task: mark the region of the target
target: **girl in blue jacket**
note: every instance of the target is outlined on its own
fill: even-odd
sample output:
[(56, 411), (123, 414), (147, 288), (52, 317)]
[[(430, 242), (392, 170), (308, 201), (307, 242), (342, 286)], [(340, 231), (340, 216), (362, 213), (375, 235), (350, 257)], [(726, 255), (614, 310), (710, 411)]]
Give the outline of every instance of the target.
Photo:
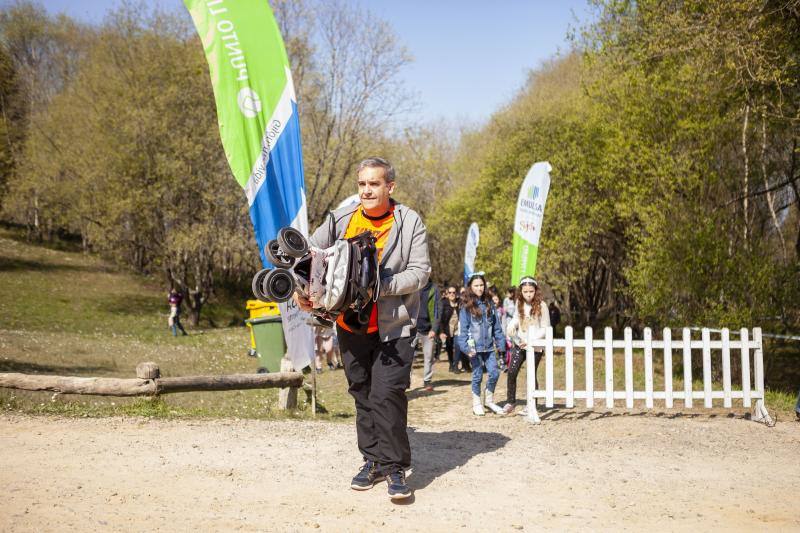
[(485, 365), (488, 376), (485, 397), (485, 405), (496, 414), (502, 414), (503, 410), (494, 402), (493, 394), (500, 374), (497, 361), (495, 349), (502, 354), (505, 349), (505, 339), (497, 312), (486, 292), (486, 282), (482, 272), (476, 272), (469, 278), (465, 298), (459, 314), (459, 333), (457, 340), (461, 352), (469, 356), (472, 369), (472, 383), (473, 413), (479, 417), (485, 414), (481, 402), (481, 384)]

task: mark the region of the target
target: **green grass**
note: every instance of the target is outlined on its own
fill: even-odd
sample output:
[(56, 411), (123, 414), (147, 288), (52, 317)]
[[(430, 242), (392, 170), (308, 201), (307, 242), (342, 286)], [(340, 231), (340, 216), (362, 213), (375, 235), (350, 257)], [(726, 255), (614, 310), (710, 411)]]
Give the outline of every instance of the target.
[[(246, 315), (245, 301), (229, 297), (210, 302), (202, 312), (221, 327), (211, 327), (201, 319), (201, 327), (187, 329), (189, 337), (172, 337), (167, 326), (166, 288), (156, 280), (136, 275), (114, 267), (99, 258), (66, 247), (40, 246), (24, 242), (14, 230), (0, 228), (0, 372), (40, 373), (75, 376), (135, 377), (135, 366), (142, 361), (158, 362), (163, 376), (205, 375), (256, 372), (256, 359), (246, 356), (250, 335), (242, 323)], [(172, 394), (157, 400), (96, 397), (0, 389), (0, 409), (71, 416), (123, 416), (134, 415), (163, 418), (190, 417), (225, 417), (258, 418), (311, 417), (310, 408), (302, 392), (298, 395), (299, 409), (289, 413), (277, 410), (277, 389)], [(353, 416), (352, 400), (347, 396), (343, 371), (320, 374), (318, 382), (318, 398), (326, 412), (317, 417), (337, 420)]]

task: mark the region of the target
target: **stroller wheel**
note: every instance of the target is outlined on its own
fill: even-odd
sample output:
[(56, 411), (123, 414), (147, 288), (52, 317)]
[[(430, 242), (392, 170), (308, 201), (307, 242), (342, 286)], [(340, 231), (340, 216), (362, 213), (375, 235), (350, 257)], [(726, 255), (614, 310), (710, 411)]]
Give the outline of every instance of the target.
[(295, 281), (291, 272), (285, 269), (277, 268), (268, 273), (264, 279), (262, 285), (264, 292), (270, 300), (280, 303), (290, 300), (295, 289)]
[(267, 260), (277, 267), (280, 268), (291, 268), (294, 263), (294, 259), (291, 257), (286, 257), (282, 252), (281, 247), (278, 241), (273, 239), (269, 241), (265, 247), (265, 253)]
[(308, 252), (309, 246), (307, 240), (298, 230), (290, 227), (285, 227), (278, 232), (277, 239), (279, 246), (286, 255), (296, 258), (300, 258)]
[(267, 296), (263, 290), (263, 282), (266, 277), (270, 272), (270, 269), (264, 269), (257, 272), (253, 278), (252, 283), (252, 291), (254, 296), (258, 299), (262, 301), (269, 301)]

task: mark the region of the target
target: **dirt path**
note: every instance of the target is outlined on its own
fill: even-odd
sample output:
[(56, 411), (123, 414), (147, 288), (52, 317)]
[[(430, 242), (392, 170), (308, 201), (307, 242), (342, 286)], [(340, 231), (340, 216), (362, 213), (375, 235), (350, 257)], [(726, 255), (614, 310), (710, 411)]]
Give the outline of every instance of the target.
[(151, 421), (140, 419), (62, 419), (0, 414), (0, 531), (231, 531), (374, 530), (381, 527), (410, 531), (643, 529), (684, 530), (701, 528), (800, 530), (796, 487), (800, 486), (800, 424), (786, 421), (770, 429), (739, 417), (631, 415), (615, 412), (556, 411), (541, 426), (531, 426), (519, 417), (477, 419), (466, 414), (468, 388), (461, 379), (447, 379), (432, 396), (420, 397), (412, 391), (410, 435), (415, 465), (408, 482), (416, 492), (412, 503), (396, 506), (387, 499), (384, 484), (361, 494), (347, 487), (359, 463), (353, 424), (243, 421)]

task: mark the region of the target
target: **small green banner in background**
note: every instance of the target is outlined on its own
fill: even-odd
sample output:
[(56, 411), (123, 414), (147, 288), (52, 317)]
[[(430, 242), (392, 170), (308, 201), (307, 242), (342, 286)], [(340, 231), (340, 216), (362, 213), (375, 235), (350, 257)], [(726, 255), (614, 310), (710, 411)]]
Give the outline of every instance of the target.
[(536, 268), (539, 241), (545, 205), (549, 190), (551, 165), (547, 162), (537, 162), (530, 169), (523, 182), (518, 198), (514, 227), (511, 283), (514, 287), (524, 275), (534, 276)]

